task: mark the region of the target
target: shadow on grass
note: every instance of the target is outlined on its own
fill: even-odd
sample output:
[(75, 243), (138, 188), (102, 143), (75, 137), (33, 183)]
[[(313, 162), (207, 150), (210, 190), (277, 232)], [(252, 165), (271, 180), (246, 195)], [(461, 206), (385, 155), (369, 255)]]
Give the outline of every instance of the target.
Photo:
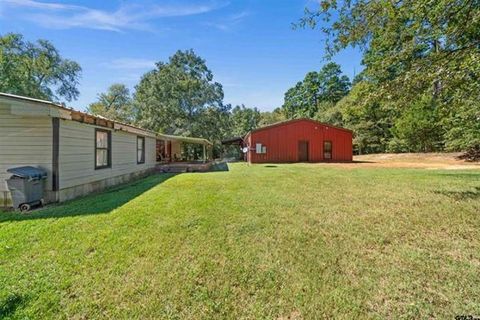
[(347, 163), (357, 164), (364, 163), (378, 163), (374, 161), (360, 160), (354, 160), (350, 162)]
[(435, 193), (440, 194), (441, 194), (452, 198), (456, 200), (457, 200), (480, 199), (480, 187), (475, 187), (474, 190), (458, 191), (438, 191)]
[(225, 162), (220, 162), (218, 163), (214, 163), (208, 172), (216, 172), (229, 171), (229, 168), (227, 163)]
[(59, 218), (85, 215), (106, 214), (123, 205), (147, 191), (177, 175), (173, 173), (167, 173), (165, 174), (155, 174), (131, 183), (121, 185), (110, 188), (100, 193), (86, 196), (60, 204), (51, 205), (39, 210), (26, 214), (21, 214), (18, 212), (10, 212), (0, 213), (0, 223), (10, 221), (18, 221), (38, 219)]
[(279, 166), (273, 165), (266, 165), (263, 167), (268, 168), (276, 168)]
[(26, 300), (23, 296), (16, 294), (11, 294), (4, 299), (0, 300), (0, 319), (1, 319), (12, 316), (16, 311), (18, 308), (26, 304)]

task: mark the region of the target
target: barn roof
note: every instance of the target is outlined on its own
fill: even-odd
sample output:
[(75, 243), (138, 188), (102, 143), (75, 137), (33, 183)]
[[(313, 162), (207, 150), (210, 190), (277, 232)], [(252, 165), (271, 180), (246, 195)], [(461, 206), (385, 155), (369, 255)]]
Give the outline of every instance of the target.
[(352, 133), (353, 133), (353, 131), (345, 128), (336, 126), (318, 121), (312, 119), (306, 118), (300, 118), (296, 119), (293, 119), (279, 122), (269, 125), (254, 129), (247, 133), (246, 136), (250, 135), (252, 133), (261, 131), (269, 129), (276, 127), (282, 126), (298, 122), (306, 121), (320, 125)]

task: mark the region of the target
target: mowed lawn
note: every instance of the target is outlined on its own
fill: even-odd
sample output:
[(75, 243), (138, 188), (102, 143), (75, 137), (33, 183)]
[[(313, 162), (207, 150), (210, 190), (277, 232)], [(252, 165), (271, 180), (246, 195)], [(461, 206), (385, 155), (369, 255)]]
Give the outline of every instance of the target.
[(0, 318), (129, 319), (133, 318), (198, 319), (439, 318), (452, 318), (456, 315), (480, 315), (480, 170), (443, 170), (388, 168), (370, 168), (308, 164), (262, 165), (231, 164), (228, 171), (221, 172), (155, 175), (127, 186), (65, 204), (46, 208), (27, 216), (9, 213), (0, 214)]

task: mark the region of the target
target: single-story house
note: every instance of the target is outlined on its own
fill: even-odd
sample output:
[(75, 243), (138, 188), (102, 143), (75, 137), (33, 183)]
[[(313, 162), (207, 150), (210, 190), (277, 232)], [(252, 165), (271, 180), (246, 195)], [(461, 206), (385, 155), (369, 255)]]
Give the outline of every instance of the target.
[(353, 155), (353, 150), (352, 145), (353, 135), (352, 131), (344, 128), (334, 126), (309, 119), (303, 118), (281, 122), (253, 130), (247, 133), (245, 137), (231, 139), (223, 141), (224, 144), (229, 144), (240, 145), (245, 153), (245, 160), (251, 163), (278, 163), (301, 162), (326, 162), (330, 161), (341, 162), (347, 162), (352, 161)]
[(61, 202), (115, 185), (152, 172), (158, 164), (179, 161), (182, 157), (182, 143), (190, 143), (203, 145), (203, 156), (205, 161), (211, 157), (212, 144), (206, 139), (164, 135), (137, 127), (67, 108), (52, 102), (8, 94), (0, 93), (0, 206), (11, 206), (11, 197), (5, 181), (11, 176), (6, 169), (21, 166), (33, 166), (44, 169), (48, 174), (45, 193), (45, 202)]

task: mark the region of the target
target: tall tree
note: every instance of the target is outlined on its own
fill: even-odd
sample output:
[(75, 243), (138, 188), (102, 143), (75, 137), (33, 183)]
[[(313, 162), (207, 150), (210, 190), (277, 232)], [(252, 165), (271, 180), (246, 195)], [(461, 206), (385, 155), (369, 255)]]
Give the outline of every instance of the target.
[(138, 123), (149, 129), (171, 134), (190, 135), (208, 138), (202, 130), (196, 124), (201, 122), (201, 118), (207, 108), (221, 109), (223, 105), (223, 90), (221, 84), (213, 81), (213, 75), (202, 58), (195, 54), (193, 50), (179, 51), (170, 57), (168, 62), (158, 62), (155, 69), (145, 74), (136, 88), (135, 101), (139, 111)]
[(283, 113), (285, 114), (288, 119), (304, 117), (313, 116), (317, 109), (316, 103), (311, 103), (311, 99), (306, 96), (304, 82), (302, 81), (297, 83), (295, 86), (287, 90), (284, 97), (284, 103), (282, 106)]
[[(341, 113), (341, 117), (342, 125), (354, 131), (354, 145), (356, 152), (360, 154), (371, 153), (385, 152), (392, 137), (392, 127), (397, 114), (392, 106), (381, 101), (374, 101), (366, 99), (366, 96), (370, 94), (372, 90), (375, 90), (375, 84), (367, 81), (360, 81), (353, 87), (348, 96), (345, 97), (336, 104), (335, 109)], [(393, 150), (396, 151), (406, 151), (404, 150)]]
[(330, 62), (323, 67), (318, 74), (318, 78), (317, 83), (319, 84), (318, 91), (319, 98), (319, 102), (326, 102), (335, 103), (348, 94), (351, 84), (348, 76), (342, 74), (341, 66), (336, 63)]
[(343, 126), (343, 116), (341, 110), (338, 105), (338, 103), (326, 102), (322, 102), (319, 106), (317, 113), (315, 114), (313, 118), (321, 122), (327, 123), (338, 126)]
[(99, 94), (97, 101), (89, 105), (87, 111), (93, 114), (103, 116), (107, 118), (127, 123), (134, 123), (137, 117), (130, 91), (124, 84), (113, 84), (108, 88), (107, 92)]
[[(136, 88), (134, 104), (138, 112), (137, 123), (148, 129), (169, 134), (202, 137), (215, 143), (214, 156), (218, 156), (220, 152), (219, 142), (228, 135), (230, 105), (223, 105), (223, 89), (221, 85), (213, 80), (213, 74), (208, 68), (205, 61), (192, 50), (178, 51), (170, 57), (168, 62), (158, 62), (155, 69), (145, 74)], [(191, 154), (199, 153), (196, 146), (185, 146), (184, 151)]]
[(70, 101), (77, 99), (79, 95), (78, 85), (81, 72), (81, 68), (78, 63), (61, 57), (57, 49), (48, 40), (39, 40), (35, 43), (29, 42), (24, 40), (22, 35), (9, 33), (0, 38), (0, 91), (15, 94), (27, 96), (40, 99), (53, 100), (57, 101), (63, 99)]
[(341, 67), (337, 64), (332, 62), (327, 64), (318, 72), (308, 72), (303, 81), (299, 82), (292, 88), (287, 91), (285, 95), (284, 104), (282, 108), (285, 115), (289, 118), (307, 117), (312, 118), (319, 110), (321, 104), (329, 103), (333, 104), (337, 102), (349, 92), (350, 86), (350, 81), (348, 77), (342, 74)]
[(237, 106), (232, 109), (230, 120), (231, 122), (231, 132), (232, 136), (243, 136), (252, 130), (258, 127), (261, 119), (261, 115), (260, 111), (256, 108), (248, 108), (243, 105)]
[[(430, 152), (442, 150), (444, 145), (443, 138), (444, 132), (440, 117), (439, 110), (436, 105), (436, 101), (431, 96), (425, 96), (420, 99), (404, 110), (396, 121), (392, 130), (394, 137), (389, 145), (391, 151), (427, 152)], [(396, 150), (394, 149), (400, 147)]]
[(231, 104), (222, 105), (218, 106), (208, 106), (202, 110), (195, 123), (194, 132), (200, 132), (199, 136), (206, 138), (214, 143), (213, 150), (214, 156), (220, 156), (223, 148), (219, 142), (225, 138), (230, 136), (230, 116)]
[(453, 109), (447, 110), (448, 114), (443, 117), (443, 123), (446, 131), (445, 136), (446, 149), (450, 151), (474, 149), (476, 149), (477, 154), (480, 154), (480, 113), (479, 96), (473, 96), (470, 98), (463, 100), (463, 104)]

